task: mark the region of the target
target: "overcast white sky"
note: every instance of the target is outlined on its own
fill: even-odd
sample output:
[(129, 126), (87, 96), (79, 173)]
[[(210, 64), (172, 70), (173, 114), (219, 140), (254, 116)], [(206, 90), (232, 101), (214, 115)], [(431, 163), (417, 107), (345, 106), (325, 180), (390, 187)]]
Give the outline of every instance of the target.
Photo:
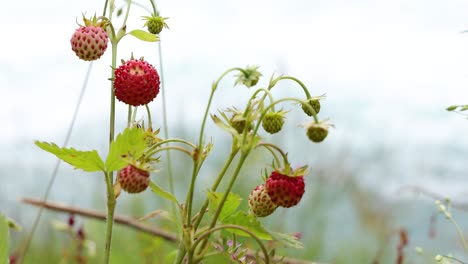
[[(462, 117), (443, 111), (447, 105), (468, 103), (468, 34), (459, 33), (468, 28), (468, 1), (413, 0), (311, 1), (248, 0), (228, 1), (203, 0), (199, 1), (157, 1), (162, 16), (167, 16), (170, 29), (162, 34), (162, 43), (169, 109), (172, 123), (202, 119), (199, 109), (205, 105), (211, 82), (228, 67), (260, 64), (266, 80), (272, 73), (293, 75), (304, 81), (315, 95), (327, 93), (328, 97), (324, 103), (324, 117), (331, 117), (337, 128), (331, 135), (331, 142), (354, 142), (368, 144), (370, 138), (389, 144), (410, 142), (422, 144), (444, 142), (458, 137), (460, 145), (468, 147), (466, 134), (468, 123)], [(71, 50), (69, 40), (83, 11), (88, 14), (101, 13), (104, 1), (52, 1), (8, 1), (0, 10), (0, 25), (2, 29), (0, 52), (0, 98), (1, 112), (0, 146), (8, 152), (8, 160), (22, 158), (16, 147), (17, 142), (30, 142), (33, 155), (40, 155), (31, 142), (36, 139), (62, 142), (77, 99), (88, 64), (77, 59)], [(84, 102), (77, 121), (76, 133), (89, 129), (89, 124), (100, 123), (105, 124), (88, 134), (105, 141), (107, 136), (110, 52), (106, 52), (102, 59), (95, 63)], [(158, 65), (155, 44), (139, 42), (129, 37), (122, 41), (118, 59), (128, 59), (132, 51), (136, 57), (143, 56), (153, 64)], [(140, 28), (143, 23), (140, 17), (148, 14), (142, 9), (134, 7), (130, 15), (129, 28)], [(219, 105), (223, 107), (238, 104), (236, 91), (225, 88), (226, 96), (222, 97)], [(152, 105), (156, 111), (160, 111), (161, 99), (159, 96)], [(125, 119), (125, 106), (118, 104), (119, 114)], [(232, 86), (227, 80), (226, 87)]]

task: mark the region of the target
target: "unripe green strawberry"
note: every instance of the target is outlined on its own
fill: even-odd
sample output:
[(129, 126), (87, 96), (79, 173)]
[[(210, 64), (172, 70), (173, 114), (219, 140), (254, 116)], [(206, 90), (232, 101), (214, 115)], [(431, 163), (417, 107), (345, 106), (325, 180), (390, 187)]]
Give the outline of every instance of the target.
[(107, 48), (108, 38), (108, 34), (103, 28), (107, 23), (106, 21), (98, 23), (95, 17), (91, 20), (84, 18), (85, 26), (81, 26), (77, 29), (75, 31), (70, 40), (72, 49), (79, 58), (86, 61), (93, 61), (99, 59), (103, 55)]
[[(247, 120), (243, 115), (242, 113), (236, 113), (231, 117), (230, 122), (231, 126), (240, 134), (242, 134), (246, 125), (247, 125)], [(252, 124), (248, 124), (248, 129), (249, 131), (254, 128)]]
[(249, 88), (256, 85), (258, 83), (259, 79), (262, 75), (258, 70), (259, 66), (247, 66), (244, 70), (237, 75), (237, 79), (235, 83), (235, 85), (240, 84), (242, 84)]
[(284, 123), (284, 112), (279, 111), (281, 112), (268, 112), (264, 117), (262, 122), (262, 126), (265, 131), (271, 134), (275, 134), (281, 130)]
[(275, 169), (271, 174), (266, 181), (265, 186), (266, 186), (266, 190), (272, 202), (279, 206), (288, 208), (297, 205), (300, 201), (305, 191), (305, 186), (304, 182), (303, 175), (299, 175), (291, 176), (285, 175)]
[(308, 100), (307, 103), (302, 103), (302, 109), (308, 116), (312, 116), (314, 114), (311, 109), (307, 106), (307, 104), (312, 107), (312, 108), (315, 112), (315, 114), (318, 114), (320, 112), (321, 106), (319, 99), (320, 98), (312, 98)]
[(315, 123), (310, 123), (307, 127), (307, 135), (310, 140), (317, 143), (321, 142), (327, 137), (329, 125), (322, 123), (317, 124)]
[(257, 217), (265, 217), (272, 214), (276, 209), (279, 206), (272, 202), (272, 201), (267, 193), (265, 188), (265, 184), (261, 184), (263, 185), (258, 185), (255, 189), (251, 191), (248, 202), (250, 211)]
[(130, 164), (125, 167), (119, 171), (118, 176), (118, 180), (123, 190), (129, 193), (139, 193), (145, 190), (149, 185), (150, 180), (149, 175), (151, 174), (147, 171), (138, 168)]
[(125, 62), (115, 70), (114, 87), (115, 96), (120, 101), (133, 106), (145, 105), (152, 101), (158, 94), (160, 89), (160, 78), (155, 68), (150, 64), (142, 59), (136, 60), (137, 59), (132, 59)]
[(168, 26), (165, 21), (165, 20), (169, 18), (164, 18), (160, 16), (153, 16), (149, 17), (144, 17), (146, 21), (145, 25), (143, 26), (147, 26), (148, 31), (153, 34), (159, 34), (162, 30), (164, 28), (168, 28)]

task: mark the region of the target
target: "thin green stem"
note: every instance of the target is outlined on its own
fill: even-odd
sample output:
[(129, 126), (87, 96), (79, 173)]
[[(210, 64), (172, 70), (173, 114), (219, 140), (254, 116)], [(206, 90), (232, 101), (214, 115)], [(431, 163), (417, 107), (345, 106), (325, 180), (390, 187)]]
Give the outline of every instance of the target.
[(277, 146), (273, 144), (269, 143), (262, 142), (257, 145), (257, 147), (261, 147), (260, 146), (264, 147), (268, 150), (270, 151), (270, 152), (273, 156), (275, 160), (278, 165), (280, 164), (279, 159), (275, 153), (272, 149), (273, 149), (280, 153), (283, 158), (283, 159), (285, 166), (289, 166), (289, 162), (286, 154)]
[(107, 11), (108, 4), (108, 0), (105, 0), (105, 4), (103, 10), (103, 16), (105, 16)]
[(200, 131), (199, 138), (199, 143), (198, 145), (200, 149), (203, 144), (203, 136), (206, 122), (209, 112), (214, 94), (217, 89), (219, 82), (229, 73), (237, 70), (242, 72), (246, 72), (242, 69), (237, 67), (226, 70), (212, 85), (212, 87), (210, 95), (206, 109), (204, 115)]
[[(211, 191), (216, 191), (220, 183), (234, 158), (237, 154), (239, 150), (238, 148), (233, 148), (221, 171), (220, 172), (211, 188)], [(207, 209), (209, 204), (209, 200), (207, 199), (206, 199), (203, 205), (199, 215), (194, 225), (194, 230), (196, 231)]]
[(152, 130), (152, 123), (151, 112), (147, 104), (146, 103), (145, 107), (147, 111), (148, 123), (148, 128), (151, 128)]
[(195, 182), (196, 176), (198, 169), (198, 160), (194, 160), (194, 164), (193, 165), (191, 181), (188, 194), (187, 193), (186, 207), (187, 205), (186, 218), (186, 225), (189, 226), (190, 226), (191, 222), (191, 216), (193, 199), (194, 189)]
[(194, 167), (192, 172), (191, 181), (187, 197), (186, 204), (188, 209), (186, 218), (187, 217), (186, 221), (187, 225), (190, 225), (191, 219), (192, 203), (194, 191), (196, 177), (200, 168), (202, 164), (201, 158), (202, 156), (201, 154), (203, 150), (203, 138), (206, 122), (214, 95), (214, 94), (217, 89), (219, 82), (229, 73), (237, 70), (243, 72), (245, 71), (240, 68), (236, 67), (227, 70), (213, 83), (210, 95), (204, 115), (200, 131), (199, 138), (199, 142), (197, 148), (198, 154), (194, 159)]
[(311, 96), (307, 88), (303, 82), (296, 78), (291, 76), (281, 76), (277, 78), (271, 82), (275, 84), (269, 88), (271, 90), (276, 83), (281, 80), (291, 80), (299, 84), (303, 90), (305, 94), (307, 99), (310, 99), (311, 97)]
[(154, 151), (161, 146), (172, 142), (178, 143), (182, 143), (187, 145), (195, 149), (196, 147), (194, 144), (184, 139), (173, 138), (171, 139), (164, 140), (160, 142), (159, 142), (146, 151), (147, 152), (147, 156), (151, 156), (154, 155), (155, 152)]
[(158, 14), (158, 12), (156, 8), (155, 4), (153, 0), (150, 0), (151, 5), (153, 10), (153, 15), (157, 16)]
[(152, 155), (156, 154), (158, 152), (162, 151), (166, 151), (171, 150), (171, 149), (180, 151), (186, 154), (190, 157), (192, 157), (192, 153), (186, 149), (178, 146), (165, 146), (167, 147), (162, 147), (156, 150)]
[(447, 216), (447, 217), (452, 223), (454, 225), (457, 232), (462, 242), (465, 253), (467, 253), (468, 255), (468, 245), (465, 239), (464, 234), (462, 230), (451, 214), (445, 216)]
[[(127, 127), (131, 127), (132, 121), (132, 107), (130, 104), (128, 107), (127, 122)], [(135, 111), (136, 113), (136, 108)]]
[(131, 1), (129, 0), (127, 0), (127, 4), (128, 2), (127, 7), (125, 17), (123, 21), (122, 28), (124, 28), (126, 26), (126, 22), (128, 18), (130, 10), (131, 5)]
[[(238, 225), (233, 225), (230, 224), (226, 225), (220, 225), (209, 229), (197, 235), (197, 239), (195, 241), (192, 248), (196, 248), (200, 242), (205, 241), (208, 239), (211, 234), (217, 231), (224, 229), (235, 229), (240, 230), (250, 235), (257, 242), (261, 249), (263, 254), (264, 254), (264, 258), (265, 264), (269, 264), (270, 260), (267, 249), (266, 248), (259, 237), (254, 234), (253, 232), (246, 228)], [(203, 248), (203, 243), (202, 246)]]
[(107, 210), (106, 233), (105, 256), (105, 261), (103, 262), (107, 264), (110, 263), (110, 254), (111, 248), (112, 234), (114, 219), (114, 215), (116, 203), (115, 195), (112, 180), (112, 175), (109, 173), (105, 173), (106, 184), (107, 188)]
[(249, 154), (250, 150), (249, 150), (242, 152), (238, 162), (238, 164), (234, 172), (227, 188), (222, 198), (212, 219), (210, 226), (211, 229), (215, 226), (219, 216), (230, 192), (237, 178), (242, 167), (244, 162)]

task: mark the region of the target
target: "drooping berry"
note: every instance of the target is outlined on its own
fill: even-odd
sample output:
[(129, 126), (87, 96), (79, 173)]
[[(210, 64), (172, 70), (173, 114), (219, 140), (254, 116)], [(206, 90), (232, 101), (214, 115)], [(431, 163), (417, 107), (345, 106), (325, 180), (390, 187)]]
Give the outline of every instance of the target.
[(244, 130), (244, 128), (248, 125), (248, 129), (249, 131), (253, 129), (253, 125), (252, 124), (247, 124), (247, 120), (243, 115), (242, 113), (236, 113), (231, 117), (230, 122), (231, 126), (240, 134), (242, 134)]
[(139, 193), (145, 190), (149, 185), (150, 180), (149, 175), (151, 174), (147, 171), (137, 168), (132, 165), (128, 165), (118, 172), (118, 179), (123, 190), (129, 193)]
[(237, 79), (235, 83), (235, 85), (242, 84), (246, 86), (248, 88), (255, 86), (258, 82), (260, 78), (262, 75), (258, 70), (259, 66), (247, 66), (246, 68), (237, 75)]
[(304, 182), (303, 175), (291, 176), (285, 175), (275, 170), (271, 174), (266, 181), (266, 190), (272, 202), (282, 207), (291, 207), (297, 205), (300, 201), (305, 191), (305, 186)]
[(308, 100), (307, 101), (307, 102), (301, 104), (302, 109), (308, 116), (312, 116), (314, 114), (313, 112), (308, 106), (312, 107), (312, 108), (315, 112), (315, 114), (318, 114), (320, 112), (321, 106), (319, 99), (321, 98), (312, 98)]
[(265, 217), (271, 215), (275, 210), (279, 206), (272, 202), (272, 201), (267, 193), (265, 188), (265, 184), (261, 184), (263, 185), (259, 185), (253, 190), (252, 190), (249, 196), (248, 202), (250, 211), (257, 217)]
[(164, 28), (168, 28), (168, 26), (165, 21), (165, 20), (169, 18), (164, 18), (160, 16), (153, 16), (149, 17), (148, 16), (144, 17), (146, 21), (144, 25), (145, 26), (147, 26), (148, 31), (153, 34), (159, 34), (162, 30)]
[(329, 125), (328, 125), (324, 123), (310, 123), (307, 127), (307, 135), (310, 140), (317, 143), (321, 142), (327, 137)]
[(95, 17), (93, 20), (89, 20), (83, 17), (86, 26), (81, 26), (77, 29), (75, 31), (70, 40), (72, 49), (79, 58), (86, 61), (93, 61), (99, 59), (103, 55), (107, 48), (108, 39), (108, 35), (102, 26), (105, 26), (107, 22), (102, 22), (98, 23)]
[(262, 122), (262, 126), (265, 131), (271, 134), (275, 134), (281, 130), (284, 123), (284, 112), (270, 112), (266, 114), (265, 115)]
[(150, 64), (142, 59), (136, 60), (137, 59), (132, 59), (125, 62), (115, 70), (114, 87), (115, 96), (120, 101), (133, 106), (145, 105), (152, 101), (158, 94), (160, 90), (160, 78), (155, 68)]

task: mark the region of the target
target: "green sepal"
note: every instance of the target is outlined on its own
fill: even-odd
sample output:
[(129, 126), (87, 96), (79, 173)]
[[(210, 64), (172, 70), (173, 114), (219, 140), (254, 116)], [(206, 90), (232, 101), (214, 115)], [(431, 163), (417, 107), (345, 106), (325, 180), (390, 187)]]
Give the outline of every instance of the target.
[(179, 206), (179, 203), (175, 196), (174, 196), (170, 193), (166, 191), (161, 187), (156, 184), (152, 181), (150, 181), (149, 185), (152, 191), (156, 194), (163, 198), (175, 203), (175, 204)]
[[(211, 117), (214, 122), (218, 127), (234, 136), (238, 135), (237, 131), (231, 126), (222, 121), (218, 116), (211, 114)], [(224, 115), (224, 113), (221, 113), (221, 115)]]
[(269, 231), (269, 232), (275, 241), (277, 241), (283, 245), (291, 248), (302, 249), (304, 248), (304, 245), (299, 241), (297, 237), (291, 234), (287, 234)]
[(139, 159), (143, 154), (147, 147), (145, 139), (146, 133), (144, 129), (133, 127), (135, 128), (126, 128), (123, 132), (118, 135), (115, 140), (111, 143), (110, 148), (109, 154), (106, 161), (105, 167), (107, 172), (116, 171), (121, 169), (128, 165), (130, 161)]
[[(245, 212), (239, 211), (234, 214), (228, 217), (223, 220), (223, 224), (231, 224), (238, 225), (244, 227), (248, 229), (260, 239), (265, 240), (272, 240), (273, 238), (269, 233), (256, 218), (256, 217), (251, 214)], [(232, 233), (243, 236), (251, 236), (244, 231), (237, 229), (233, 229), (227, 228), (226, 230)]]
[[(240, 196), (231, 192), (230, 191), (221, 211), (218, 219), (219, 219), (222, 223), (225, 218), (229, 216), (235, 212), (239, 206), (241, 202), (241, 200)], [(207, 196), (209, 200), (209, 210), (211, 213), (215, 213), (224, 195), (224, 193), (220, 192), (216, 192), (208, 191)]]
[(73, 148), (61, 148), (56, 145), (57, 144), (44, 142), (36, 141), (35, 140), (35, 144), (42, 149), (57, 156), (58, 158), (71, 165), (76, 169), (82, 169), (83, 171), (90, 172), (104, 171), (104, 163), (96, 150), (88, 151), (80, 151)]
[(155, 42), (159, 41), (159, 37), (158, 36), (143, 30), (137, 29), (131, 31), (127, 34), (129, 34), (143, 41), (150, 42)]

